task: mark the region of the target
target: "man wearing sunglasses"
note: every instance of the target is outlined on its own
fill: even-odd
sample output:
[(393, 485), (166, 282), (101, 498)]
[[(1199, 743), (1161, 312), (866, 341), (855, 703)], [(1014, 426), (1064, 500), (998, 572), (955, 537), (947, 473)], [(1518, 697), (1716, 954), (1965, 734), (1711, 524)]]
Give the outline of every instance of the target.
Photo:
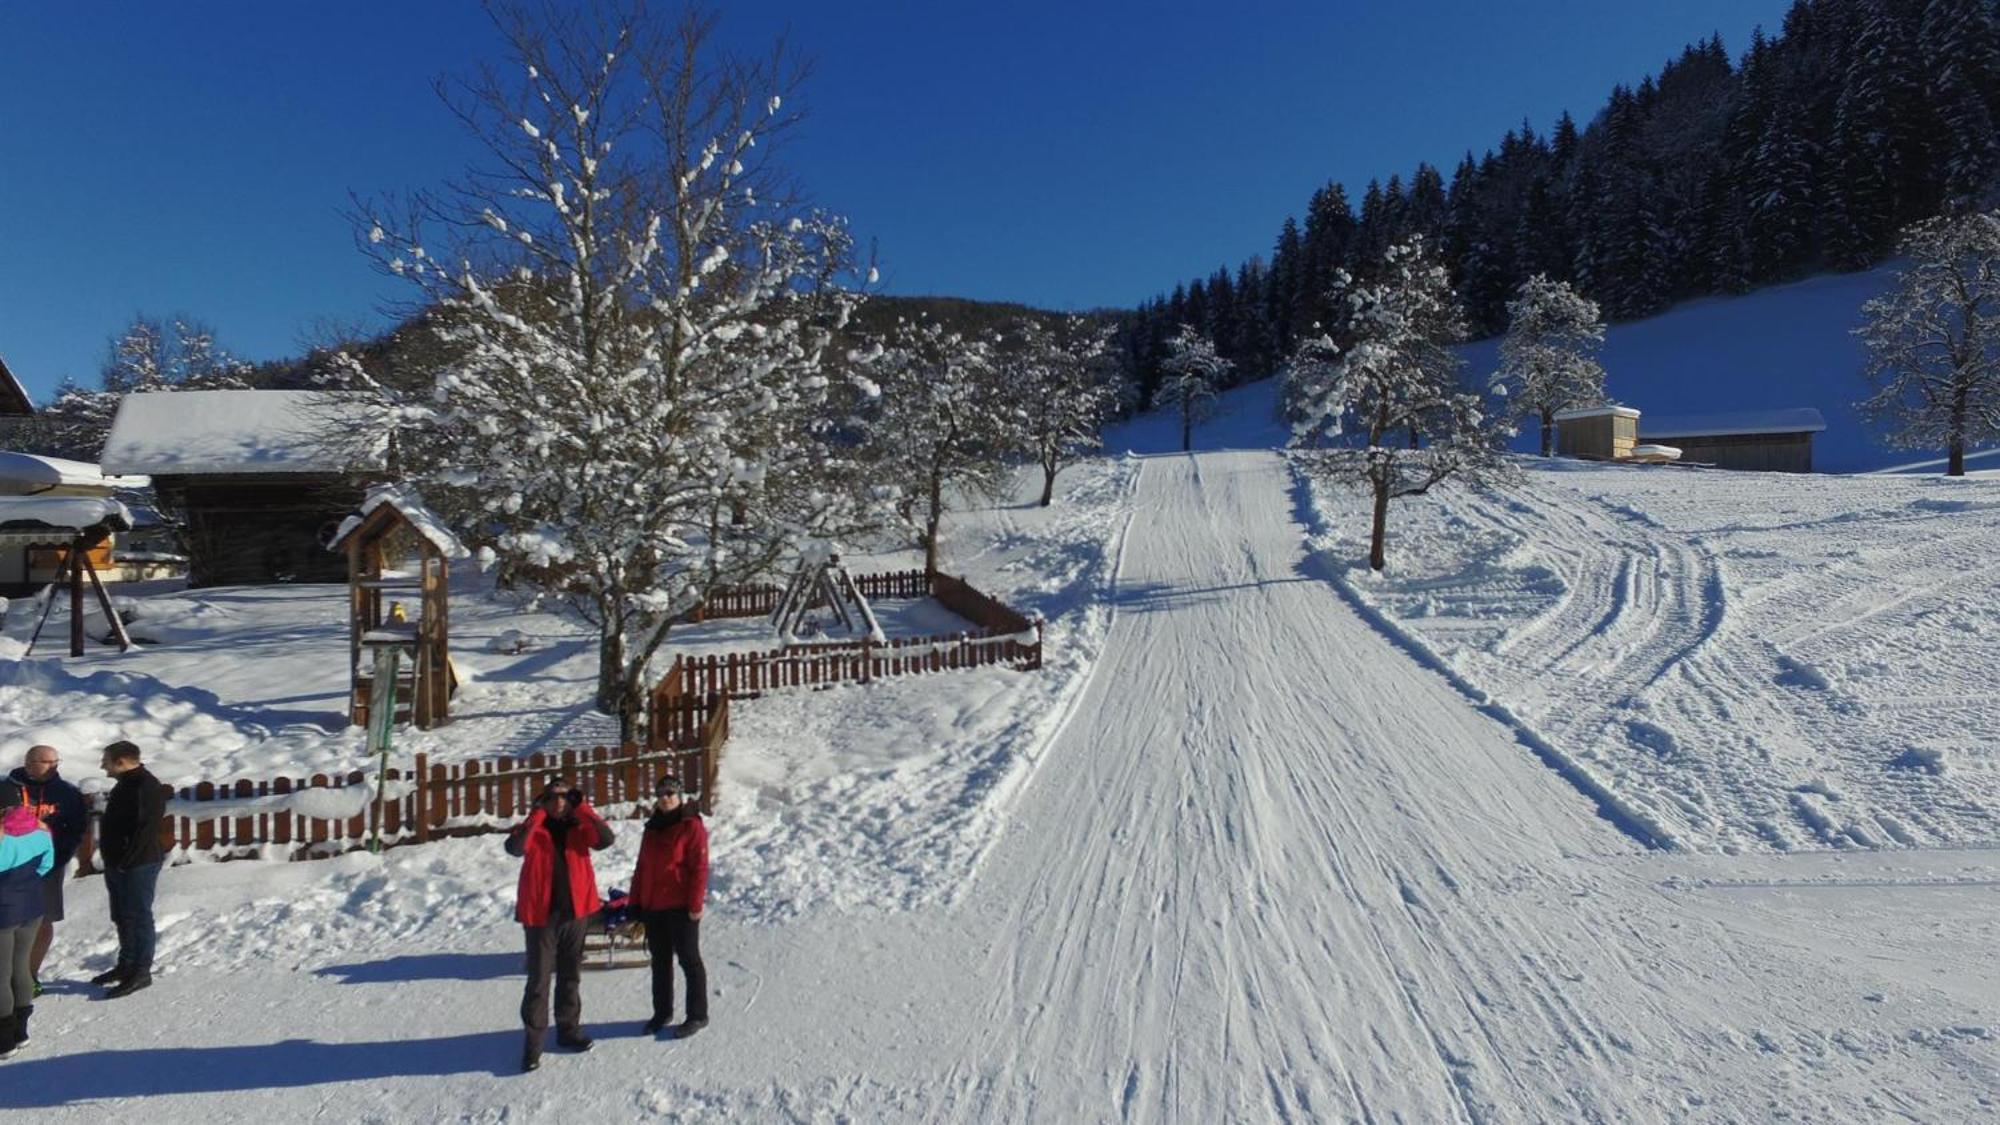
[(575, 1053), (589, 1050), (594, 1042), (581, 1028), (580, 981), (586, 923), (602, 906), (589, 853), (607, 848), (613, 841), (613, 830), (586, 801), (580, 789), (564, 783), (552, 783), (543, 791), (527, 819), (507, 834), (506, 851), (523, 860), (517, 891), (516, 917), (525, 930), (527, 980), (520, 1014), (526, 1030), (522, 1067), (525, 1072), (538, 1069), (550, 1014), (549, 979), (554, 978), (554, 1009), (558, 1046)]

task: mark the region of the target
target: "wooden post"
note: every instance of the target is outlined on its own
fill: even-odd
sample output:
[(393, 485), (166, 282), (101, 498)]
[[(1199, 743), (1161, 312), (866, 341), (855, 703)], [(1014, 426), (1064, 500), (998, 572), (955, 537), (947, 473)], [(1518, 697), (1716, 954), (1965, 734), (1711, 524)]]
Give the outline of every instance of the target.
[(80, 534), (72, 543), (70, 550), (69, 582), (70, 602), (70, 657), (83, 657), (85, 650), (83, 571), (84, 537)]
[(414, 803), (416, 838), (419, 843), (428, 842), (430, 835), (431, 819), (428, 799), (430, 772), (428, 766), (428, 756), (424, 751), (415, 754), (415, 762), (412, 780), (414, 791)]

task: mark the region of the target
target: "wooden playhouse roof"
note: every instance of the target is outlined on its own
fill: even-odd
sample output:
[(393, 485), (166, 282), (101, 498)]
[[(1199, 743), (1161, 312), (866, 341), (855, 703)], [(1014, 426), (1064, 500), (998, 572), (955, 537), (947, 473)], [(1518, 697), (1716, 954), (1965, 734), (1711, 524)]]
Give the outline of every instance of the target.
[(470, 553), (437, 515), (424, 504), (420, 496), (406, 485), (379, 485), (369, 489), (357, 512), (347, 517), (338, 527), (328, 545), (328, 550), (341, 551), (357, 536), (366, 538), (381, 534), (397, 522), (407, 526), (448, 559), (466, 559)]

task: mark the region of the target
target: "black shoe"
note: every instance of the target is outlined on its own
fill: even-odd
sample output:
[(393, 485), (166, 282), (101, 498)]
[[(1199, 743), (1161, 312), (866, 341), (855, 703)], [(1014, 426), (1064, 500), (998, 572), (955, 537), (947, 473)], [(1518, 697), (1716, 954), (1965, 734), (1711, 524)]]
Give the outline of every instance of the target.
[(34, 1009), (32, 1005), (14, 1010), (13, 1014), (15, 1022), (15, 1032), (17, 1043), (24, 1044), (29, 1043), (29, 1018), (32, 1014)]
[(523, 1073), (536, 1071), (540, 1065), (543, 1037), (542, 1033), (531, 1030), (526, 1033), (521, 1064)]
[(565, 1034), (559, 1033), (557, 1039), (557, 1045), (565, 1050), (575, 1053), (582, 1053), (591, 1050), (595, 1041), (579, 1029), (574, 1032)]
[(706, 1027), (709, 1021), (705, 1018), (690, 1018), (675, 1026), (674, 1037), (678, 1039), (691, 1037)]
[(104, 999), (115, 999), (130, 995), (150, 986), (151, 982), (150, 972), (146, 970), (134, 970), (131, 975), (125, 978), (117, 985), (106, 992)]
[(123, 981), (126, 976), (130, 973), (130, 969), (121, 965), (91, 978), (88, 983), (93, 986), (115, 986)]
[(14, 1015), (10, 1014), (5, 1016), (0, 1016), (0, 1059), (6, 1059), (14, 1054), (18, 1046), (18, 1021)]
[(667, 1025), (670, 1017), (655, 1015), (643, 1024), (643, 1033), (647, 1035), (656, 1035)]

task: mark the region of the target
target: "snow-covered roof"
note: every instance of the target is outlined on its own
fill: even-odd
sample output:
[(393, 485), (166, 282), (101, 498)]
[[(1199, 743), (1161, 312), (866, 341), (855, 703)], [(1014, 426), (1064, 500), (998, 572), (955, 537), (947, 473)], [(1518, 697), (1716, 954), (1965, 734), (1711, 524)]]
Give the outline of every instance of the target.
[(132, 515), (123, 503), (107, 498), (84, 497), (0, 496), (0, 528), (36, 526), (74, 530), (108, 526), (114, 530), (129, 530), (132, 526)]
[(1569, 409), (1557, 412), (1553, 417), (1558, 421), (1598, 417), (1615, 417), (1638, 418), (1641, 412), (1636, 409), (1622, 406), (1600, 406), (1594, 407)]
[(1683, 438), (1701, 436), (1738, 436), (1762, 434), (1785, 434), (1825, 431), (1825, 419), (1818, 409), (1808, 407), (1708, 414), (1647, 417), (1640, 423), (1639, 434), (1641, 440)]
[(58, 487), (102, 489), (108, 491), (117, 488), (139, 488), (150, 483), (145, 476), (112, 476), (104, 474), (98, 465), (69, 460), (23, 453), (0, 451), (0, 495), (31, 495)]
[(5, 363), (4, 358), (0, 358), (0, 416), (25, 416), (34, 414), (33, 404), (25, 389)]
[(330, 549), (338, 549), (349, 534), (361, 526), (373, 512), (385, 506), (392, 508), (423, 538), (449, 559), (469, 558), (470, 553), (437, 515), (425, 505), (418, 493), (405, 484), (376, 485), (368, 490), (357, 512), (347, 517), (338, 527), (328, 545)]
[(386, 460), (386, 418), (382, 406), (369, 396), (343, 392), (256, 390), (207, 390), (132, 394), (122, 399), (100, 463), (106, 472), (169, 475), (334, 473), (382, 467)]

